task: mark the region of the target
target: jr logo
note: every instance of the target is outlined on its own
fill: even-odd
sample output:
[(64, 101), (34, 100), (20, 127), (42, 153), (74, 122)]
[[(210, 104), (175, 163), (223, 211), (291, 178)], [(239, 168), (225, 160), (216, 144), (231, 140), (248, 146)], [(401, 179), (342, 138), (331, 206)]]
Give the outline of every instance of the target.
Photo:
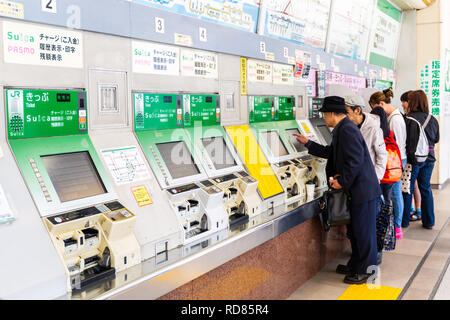
[(10, 92), (9, 96), (11, 97), (9, 98), (21, 98), (21, 93), (23, 92), (15, 90), (11, 92)]

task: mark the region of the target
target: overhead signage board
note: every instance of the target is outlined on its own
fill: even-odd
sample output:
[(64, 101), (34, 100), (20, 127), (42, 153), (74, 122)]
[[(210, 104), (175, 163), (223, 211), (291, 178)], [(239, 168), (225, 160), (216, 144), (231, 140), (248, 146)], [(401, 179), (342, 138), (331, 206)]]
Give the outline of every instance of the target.
[(3, 54), (5, 63), (60, 67), (75, 68), (83, 68), (83, 40), (81, 32), (58, 28), (43, 27), (39, 25), (35, 25), (5, 21), (3, 23)]
[(271, 62), (266, 62), (252, 59), (248, 59), (247, 64), (247, 68), (248, 82), (259, 83), (273, 83), (273, 66)]
[(326, 39), (328, 27), (328, 23), (331, 5), (331, 0), (307, 0), (301, 1), (279, 0), (262, 0), (261, 5), (258, 29), (259, 34), (273, 37), (320, 49), (325, 49)]
[(369, 63), (390, 69), (394, 69), (398, 46), (400, 37), (402, 17), (402, 11), (393, 6), (391, 3), (386, 0), (378, 0), (376, 9), (375, 10), (375, 17), (373, 25), (372, 37), (370, 42), (369, 51)]
[(345, 86), (351, 89), (356, 94), (358, 93), (359, 89), (366, 88), (367, 86), (367, 82), (365, 78), (339, 73), (329, 71), (325, 71), (325, 82), (326, 86), (330, 85), (331, 84), (336, 84)]
[(243, 30), (256, 33), (256, 27), (258, 22), (259, 6), (259, 1), (253, 0), (188, 0), (130, 0), (133, 2), (142, 4), (197, 18), (207, 21), (213, 22)]
[(142, 73), (179, 76), (180, 72), (180, 49), (176, 47), (141, 41), (132, 41), (132, 62), (133, 72)]
[(366, 61), (367, 50), (369, 41), (372, 18), (374, 7), (374, 0), (334, 0), (328, 37), (327, 52), (336, 55), (360, 61)]
[(218, 58), (217, 54), (209, 52), (187, 49), (181, 49), (181, 75), (184, 76), (198, 77), (205, 78), (218, 79)]
[(294, 83), (294, 66), (281, 64), (273, 63), (273, 83), (279, 85), (293, 85)]
[(35, 90), (22, 90), (8, 89), (6, 91), (8, 128), (8, 139), (18, 139), (44, 137), (74, 135), (83, 134), (87, 134), (87, 122), (86, 91), (80, 91)]

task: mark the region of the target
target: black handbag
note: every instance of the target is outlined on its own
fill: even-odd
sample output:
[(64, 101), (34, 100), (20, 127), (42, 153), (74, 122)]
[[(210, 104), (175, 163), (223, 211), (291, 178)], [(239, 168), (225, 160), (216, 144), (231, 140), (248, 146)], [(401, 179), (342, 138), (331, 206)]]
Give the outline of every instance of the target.
[(331, 228), (337, 226), (347, 225), (351, 222), (350, 208), (350, 204), (351, 198), (343, 189), (339, 190), (332, 189), (325, 192), (323, 196), (323, 200), (321, 202), (321, 206), (322, 212), (320, 217), (324, 231), (329, 232)]

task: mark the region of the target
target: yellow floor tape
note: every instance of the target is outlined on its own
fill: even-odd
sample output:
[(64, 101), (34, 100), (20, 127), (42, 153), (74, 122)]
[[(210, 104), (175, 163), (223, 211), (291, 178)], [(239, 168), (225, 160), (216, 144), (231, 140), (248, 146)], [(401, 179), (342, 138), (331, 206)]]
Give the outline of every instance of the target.
[(401, 293), (402, 289), (388, 287), (384, 286), (376, 285), (369, 285), (366, 284), (362, 285), (351, 285), (337, 300), (396, 300)]
[(227, 127), (226, 129), (238, 152), (252, 176), (259, 181), (258, 188), (263, 198), (266, 199), (279, 194), (284, 191), (258, 144), (249, 126), (245, 125), (246, 126), (241, 126)]

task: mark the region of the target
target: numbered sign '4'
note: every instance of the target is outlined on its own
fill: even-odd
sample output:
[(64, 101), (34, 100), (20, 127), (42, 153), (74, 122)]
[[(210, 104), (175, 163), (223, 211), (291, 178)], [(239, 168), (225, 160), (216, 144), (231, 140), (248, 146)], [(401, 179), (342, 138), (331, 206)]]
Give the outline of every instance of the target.
[(57, 0), (41, 0), (41, 7), (42, 11), (46, 12), (55, 13), (56, 15), (57, 11), (57, 7), (56, 4)]

